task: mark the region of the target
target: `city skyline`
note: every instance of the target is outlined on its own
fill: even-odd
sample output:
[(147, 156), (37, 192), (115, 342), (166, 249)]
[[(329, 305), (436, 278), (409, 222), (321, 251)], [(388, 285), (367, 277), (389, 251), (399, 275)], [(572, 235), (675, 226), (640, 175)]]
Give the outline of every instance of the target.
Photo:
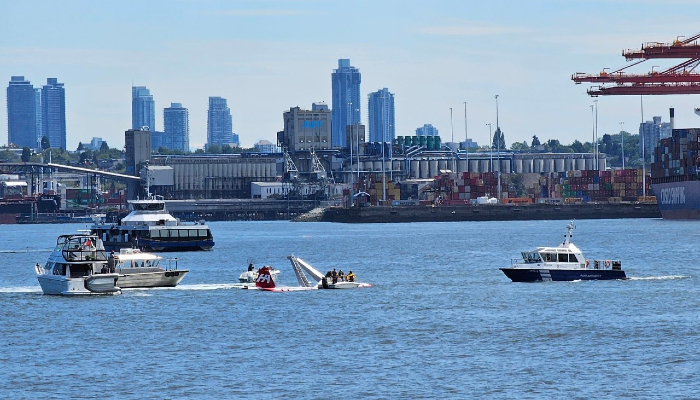
[[(187, 103), (190, 114), (190, 148), (201, 148), (206, 142), (207, 98), (212, 95), (227, 97), (243, 147), (251, 147), (258, 139), (274, 140), (274, 134), (282, 129), (280, 114), (291, 107), (332, 100), (330, 76), (339, 59), (349, 59), (362, 73), (362, 97), (377, 88), (390, 87), (401, 105), (396, 110), (396, 135), (412, 135), (416, 128), (429, 122), (444, 134), (450, 132), (449, 108), (461, 111), (467, 101), (469, 138), (482, 143), (488, 142), (488, 123), (496, 124), (494, 94), (499, 94), (500, 122), (507, 143), (530, 141), (534, 134), (541, 140), (557, 139), (564, 143), (591, 141), (591, 105), (594, 101), (585, 92), (589, 85), (575, 85), (570, 78), (576, 72), (596, 73), (629, 65), (621, 55), (621, 49), (638, 48), (645, 42), (672, 42), (680, 35), (694, 35), (700, 11), (687, 0), (596, 1), (568, 2), (540, 0), (527, 2), (503, 1), (492, 5), (478, 2), (356, 1), (352, 5), (337, 1), (196, 2), (185, 0), (175, 3), (156, 1), (143, 4), (128, 0), (113, 8), (112, 3), (75, 0), (59, 3), (4, 2), (0, 4), (0, 34), (8, 39), (1, 46), (0, 77), (23, 76), (31, 82), (42, 82), (47, 76), (57, 76), (67, 89), (66, 118), (69, 150), (99, 135), (115, 148), (124, 145), (123, 133), (130, 125), (129, 91), (133, 82), (147, 86), (158, 104)], [(598, 97), (598, 135), (618, 133), (621, 121), (633, 133), (641, 120), (639, 96)], [(692, 108), (700, 106), (697, 96), (644, 96), (644, 115), (668, 118), (668, 107), (675, 107), (677, 127), (698, 127), (700, 123)], [(674, 60), (655, 60), (630, 68), (630, 72), (643, 73), (675, 66)], [(0, 145), (7, 140), (7, 108), (0, 106)], [(465, 140), (461, 112), (454, 112), (455, 141)], [(134, 10), (150, 15), (147, 23), (133, 21)], [(28, 21), (12, 15), (31, 15), (31, 29), (26, 29)], [(156, 126), (162, 126), (162, 113), (156, 112)], [(360, 26), (374, 26), (371, 30), (356, 29)]]

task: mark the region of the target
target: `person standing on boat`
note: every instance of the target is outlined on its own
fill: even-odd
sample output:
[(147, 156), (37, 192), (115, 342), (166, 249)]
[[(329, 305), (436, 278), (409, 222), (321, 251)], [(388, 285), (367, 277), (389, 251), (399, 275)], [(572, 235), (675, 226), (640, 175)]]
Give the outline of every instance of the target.
[(334, 268), (331, 274), (332, 279), (332, 283), (335, 284), (337, 283), (338, 278), (338, 274), (336, 270), (336, 268)]
[(116, 262), (115, 253), (113, 249), (110, 253), (110, 255), (108, 261), (108, 265), (109, 273), (113, 273), (115, 272)]
[(355, 280), (355, 274), (350, 270), (347, 276), (346, 277), (348, 282), (354, 282)]

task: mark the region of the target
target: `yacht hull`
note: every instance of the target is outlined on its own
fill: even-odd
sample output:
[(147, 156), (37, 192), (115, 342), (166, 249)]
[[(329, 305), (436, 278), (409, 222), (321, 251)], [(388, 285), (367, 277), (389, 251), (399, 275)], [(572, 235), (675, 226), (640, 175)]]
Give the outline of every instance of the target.
[(531, 282), (554, 281), (594, 280), (603, 280), (626, 279), (626, 275), (624, 271), (620, 270), (586, 269), (581, 268), (575, 269), (537, 269), (515, 268), (500, 268), (506, 276), (514, 282)]
[(189, 271), (187, 270), (172, 270), (170, 271), (146, 272), (126, 273), (120, 274), (116, 284), (121, 288), (141, 288), (164, 287), (176, 287)]
[(120, 294), (120, 288), (116, 286), (117, 274), (105, 274), (103, 275), (95, 275), (87, 277), (77, 278), (66, 278), (61, 276), (47, 275), (41, 275), (37, 277), (41, 287), (43, 294), (50, 295), (79, 296), (87, 295), (110, 294)]

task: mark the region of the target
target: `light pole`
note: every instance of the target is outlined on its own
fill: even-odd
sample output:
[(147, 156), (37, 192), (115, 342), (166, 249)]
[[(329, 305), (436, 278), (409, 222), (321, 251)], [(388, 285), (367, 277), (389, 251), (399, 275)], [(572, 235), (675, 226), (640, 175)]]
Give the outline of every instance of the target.
[(491, 138), (492, 132), (492, 125), (491, 123), (487, 123), (485, 124), (489, 126), (489, 143), (490, 163), (490, 167), (489, 171), (491, 172), (493, 171), (493, 167), (492, 148), (492, 142)]
[(620, 122), (621, 130), (620, 132), (621, 136), (621, 147), (622, 163), (622, 167), (623, 171), (625, 169), (625, 165), (624, 148), (624, 122)]
[(646, 197), (646, 185), (645, 180), (646, 176), (645, 169), (645, 132), (644, 125), (643, 102), (643, 96), (640, 95), (640, 101), (641, 123), (640, 134), (642, 142), (642, 159), (643, 181), (643, 196)]
[[(495, 95), (496, 107), (496, 124), (497, 128), (496, 130), (496, 134), (498, 134), (497, 149), (497, 155), (501, 154), (500, 153), (500, 133), (499, 116), (498, 103), (498, 99), (499, 95)], [(498, 161), (497, 164), (498, 170), (500, 173), (500, 166)], [(499, 159), (500, 161), (500, 157), (499, 155)]]
[(598, 110), (597, 106), (598, 104), (598, 99), (594, 100), (595, 108), (595, 129), (594, 134), (595, 156), (595, 166), (596, 170), (599, 170), (599, 156), (597, 139), (598, 137), (597, 133), (598, 127)]
[(497, 171), (498, 197), (498, 201), (500, 204), (501, 194), (501, 190), (500, 167), (500, 140), (502, 136), (502, 132), (501, 132), (499, 123), (498, 114), (498, 99), (499, 95), (495, 95), (496, 107), (496, 117), (497, 123), (496, 121), (497, 128), (496, 133), (498, 134), (497, 147)]
[(592, 124), (592, 134), (593, 148), (594, 162), (595, 160), (595, 125), (594, 110), (594, 106), (592, 103), (590, 106), (591, 110)]
[(462, 103), (464, 103), (465, 121), (465, 140), (466, 160), (466, 172), (470, 171), (469, 170), (469, 156), (468, 158), (469, 150), (468, 136), (467, 125), (467, 103), (466, 101)]
[[(352, 131), (352, 127), (350, 130), (350, 139), (348, 142), (346, 139), (346, 143), (348, 143), (350, 148), (350, 181), (351, 187), (350, 194), (351, 192), (350, 204), (351, 208), (354, 203), (354, 188), (352, 162), (353, 164), (353, 148)], [(349, 102), (349, 107), (351, 111), (352, 109), (352, 102)], [(347, 131), (347, 124), (346, 126), (346, 133)]]

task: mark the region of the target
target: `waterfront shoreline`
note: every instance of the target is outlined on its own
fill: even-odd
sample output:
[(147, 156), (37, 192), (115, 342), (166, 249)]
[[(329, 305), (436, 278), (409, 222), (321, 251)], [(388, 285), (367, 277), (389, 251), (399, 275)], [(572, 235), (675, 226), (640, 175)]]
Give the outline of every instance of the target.
[(327, 208), (322, 215), (320, 220), (324, 222), (363, 223), (435, 222), (474, 221), (550, 220), (587, 219), (655, 218), (661, 218), (661, 214), (656, 204), (614, 203), (601, 204), (595, 203), (587, 204), (571, 204), (555, 205), (547, 204), (503, 205), (429, 206), (401, 206), (383, 207)]

